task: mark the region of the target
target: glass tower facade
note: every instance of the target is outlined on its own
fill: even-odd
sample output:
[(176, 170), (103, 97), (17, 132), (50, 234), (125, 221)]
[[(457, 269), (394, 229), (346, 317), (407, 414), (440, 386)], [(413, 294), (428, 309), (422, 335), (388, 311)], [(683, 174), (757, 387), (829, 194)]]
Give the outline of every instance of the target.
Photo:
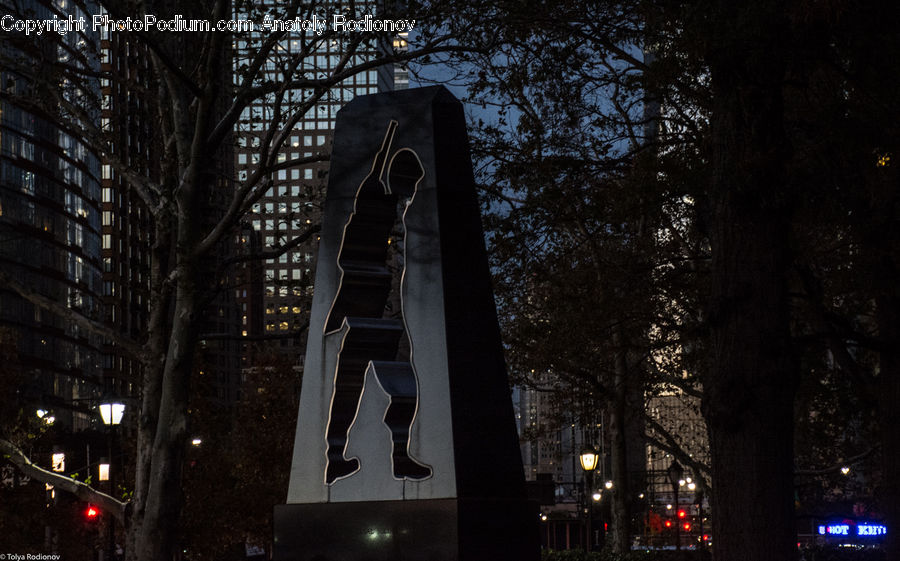
[[(9, 66), (0, 69), (0, 86), (5, 94), (0, 101), (0, 266), (16, 283), (92, 318), (99, 314), (101, 290), (101, 164), (96, 154), (70, 129), (61, 125), (66, 116), (37, 108), (32, 102), (38, 85)], [(102, 386), (98, 338), (80, 329), (75, 323), (35, 306), (10, 289), (0, 289), (0, 326), (7, 327), (17, 344), (18, 359), (25, 369), (24, 399), (36, 408), (54, 408), (55, 419), (77, 430), (90, 426), (90, 412), (77, 406), (74, 400), (98, 396)], [(50, 42), (17, 46), (6, 40), (2, 48), (6, 54), (23, 61), (38, 56), (59, 60), (73, 57), (67, 50)], [(27, 3), (35, 18), (49, 19), (55, 16), (82, 15), (77, 7), (59, 1), (49, 5)], [(80, 33), (69, 33), (64, 39), (75, 51), (93, 38)], [(53, 81), (51, 64), (36, 71), (48, 73), (37, 78)], [(90, 66), (95, 62), (85, 57), (80, 63), (70, 59), (69, 63)], [(6, 6), (0, 3), (0, 12), (9, 13)]]

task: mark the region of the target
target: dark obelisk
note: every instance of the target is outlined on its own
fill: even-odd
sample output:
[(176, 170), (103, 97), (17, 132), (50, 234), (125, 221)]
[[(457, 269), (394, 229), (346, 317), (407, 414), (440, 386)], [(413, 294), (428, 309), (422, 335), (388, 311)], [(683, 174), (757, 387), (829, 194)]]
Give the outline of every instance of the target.
[(287, 503), (275, 509), (275, 560), (280, 561), (531, 561), (538, 560), (537, 510), (526, 503), (522, 467), (491, 286), (462, 106), (444, 87), (432, 87), (357, 97), (338, 114), (320, 246), (298, 422)]

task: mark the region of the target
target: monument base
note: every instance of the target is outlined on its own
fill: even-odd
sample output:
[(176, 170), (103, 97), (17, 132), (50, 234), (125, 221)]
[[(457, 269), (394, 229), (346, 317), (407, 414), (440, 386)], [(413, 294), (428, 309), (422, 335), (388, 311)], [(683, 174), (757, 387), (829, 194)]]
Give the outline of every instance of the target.
[(277, 505), (274, 512), (274, 561), (538, 561), (540, 554), (537, 505), (521, 500), (481, 499), (433, 499), (427, 500), (351, 502)]

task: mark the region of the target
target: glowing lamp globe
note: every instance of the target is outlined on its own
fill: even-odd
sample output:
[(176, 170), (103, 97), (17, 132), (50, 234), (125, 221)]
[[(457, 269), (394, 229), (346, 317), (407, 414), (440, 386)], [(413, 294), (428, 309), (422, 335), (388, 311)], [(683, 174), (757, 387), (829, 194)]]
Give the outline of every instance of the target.
[(579, 456), (582, 468), (586, 471), (595, 471), (599, 461), (599, 456), (595, 450), (591, 448), (586, 448)]
[(100, 403), (99, 409), (104, 425), (119, 425), (124, 415), (125, 405), (115, 401)]

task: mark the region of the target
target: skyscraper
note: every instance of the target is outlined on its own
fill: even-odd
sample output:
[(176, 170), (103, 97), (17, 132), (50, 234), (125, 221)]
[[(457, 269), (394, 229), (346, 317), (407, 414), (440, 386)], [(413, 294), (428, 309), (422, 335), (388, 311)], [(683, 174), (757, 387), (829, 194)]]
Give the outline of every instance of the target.
[[(72, 311), (95, 317), (99, 309), (101, 296), (101, 165), (98, 156), (72, 129), (61, 124), (61, 109), (48, 110), (46, 83), (55, 83), (53, 63), (31, 68), (28, 76), (11, 62), (0, 69), (0, 194), (0, 268), (17, 284), (65, 305)], [(20, 396), (33, 408), (53, 408), (56, 421), (79, 430), (90, 426), (91, 412), (77, 400), (99, 396), (103, 384), (100, 366), (100, 340), (69, 320), (35, 306), (7, 288), (0, 288), (0, 325), (9, 328), (17, 342), (18, 356), (26, 371)], [(82, 44), (96, 40), (88, 31), (64, 35), (63, 42), (73, 50), (67, 51), (53, 42), (35, 43), (20, 38), (4, 40), (2, 48), (8, 61), (19, 61), (27, 67), (30, 60), (66, 61), (88, 71), (97, 70), (97, 58), (72, 56)], [(64, 9), (57, 3), (28, 2), (17, 7), (40, 19), (84, 15), (76, 5)], [(0, 8), (5, 13), (20, 13), (4, 3)], [(60, 95), (70, 95), (68, 89), (60, 87)]]
[[(101, 166), (102, 208), (103, 321), (123, 335), (140, 341), (149, 320), (150, 278), (150, 249), (153, 233), (152, 218), (145, 204), (108, 161)], [(101, 125), (110, 135), (109, 144), (125, 166), (134, 172), (152, 179), (158, 179), (158, 171), (151, 163), (158, 160), (158, 146), (154, 143), (153, 122), (155, 107), (147, 88), (128, 87), (127, 82), (142, 84), (149, 83), (151, 70), (145, 48), (127, 32), (111, 33), (104, 27), (100, 32), (101, 69), (107, 74), (101, 80)], [(135, 395), (140, 379), (141, 366), (135, 358), (124, 352), (111, 341), (106, 341), (103, 348), (103, 368), (106, 390), (122, 397)]]

